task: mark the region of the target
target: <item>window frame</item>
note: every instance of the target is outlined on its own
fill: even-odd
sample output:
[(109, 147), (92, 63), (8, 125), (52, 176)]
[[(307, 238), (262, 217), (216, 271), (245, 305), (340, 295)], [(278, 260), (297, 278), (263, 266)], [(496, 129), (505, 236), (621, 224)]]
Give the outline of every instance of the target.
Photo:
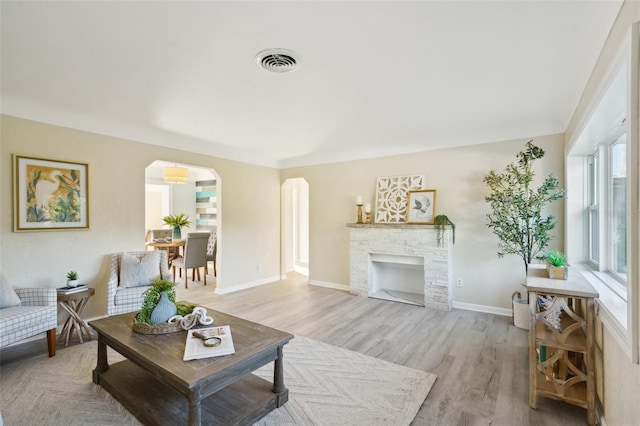
[[(602, 282), (626, 302), (627, 300), (627, 278), (616, 272), (613, 267), (614, 239), (612, 229), (612, 221), (607, 221), (607, 214), (603, 214), (603, 211), (613, 215), (613, 179), (611, 162), (612, 158), (611, 150), (614, 144), (618, 143), (621, 137), (625, 136), (625, 147), (627, 130), (624, 124), (625, 119), (620, 119), (621, 125), (616, 125), (599, 144), (587, 160), (587, 172), (585, 178), (586, 195), (585, 210), (585, 220), (586, 224), (585, 231), (585, 250), (587, 262)], [(592, 224), (594, 219), (594, 211), (597, 214), (598, 238), (594, 241)], [(597, 248), (598, 254), (598, 259), (593, 259), (592, 254)], [(626, 147), (628, 157), (630, 148)]]
[[(615, 52), (608, 56), (603, 63), (603, 70), (592, 97), (578, 115), (576, 126), (569, 126), (565, 158), (568, 196), (566, 203), (565, 247), (575, 269), (579, 271), (600, 294), (596, 302), (596, 314), (603, 325), (633, 363), (638, 363), (640, 358), (640, 220), (637, 213), (640, 209), (640, 173), (638, 166), (640, 162), (640, 22), (634, 22), (625, 36), (621, 36), (619, 45)], [(606, 160), (602, 155), (608, 146), (605, 142), (614, 142), (618, 138), (610, 139), (611, 134), (605, 136), (606, 123), (614, 123), (616, 116), (611, 114), (616, 104), (611, 96), (626, 96), (624, 111), (619, 111), (619, 117), (627, 117), (624, 127), (626, 131), (626, 221), (627, 283), (625, 300), (612, 289), (619, 289), (618, 282), (608, 273), (601, 258), (596, 267), (589, 259), (589, 207), (588, 178), (589, 156), (598, 151), (600, 164), (598, 169), (601, 173), (598, 182), (606, 180), (603, 170), (608, 173), (608, 165), (604, 164)], [(602, 243), (602, 231), (605, 227), (606, 199), (599, 193), (598, 200), (600, 242)], [(624, 87), (620, 87), (620, 70), (626, 70)], [(600, 258), (605, 253), (601, 249)]]
[[(620, 128), (624, 131), (613, 133), (613, 141), (607, 144), (607, 162), (608, 166), (606, 187), (607, 195), (607, 204), (606, 208), (612, 218), (607, 225), (606, 234), (607, 272), (624, 288), (625, 298), (626, 299), (626, 291), (628, 278), (627, 274), (623, 275), (616, 270), (614, 258), (615, 256), (615, 242), (614, 217), (619, 214), (614, 205), (614, 196), (613, 155), (613, 148), (624, 136), (625, 154), (625, 180), (627, 180), (626, 170), (628, 165), (629, 149), (627, 145), (627, 135), (626, 126)], [(625, 229), (628, 229), (627, 199), (628, 190), (626, 181), (625, 183), (625, 208), (624, 213)], [(626, 242), (625, 245), (625, 268), (627, 268), (628, 248)], [(625, 235), (625, 243), (627, 239)]]
[[(586, 251), (588, 260), (594, 268), (599, 269), (600, 265), (600, 227), (599, 220), (600, 216), (599, 189), (598, 181), (601, 174), (599, 170), (600, 164), (599, 150), (597, 148), (592, 155), (588, 157), (587, 183), (586, 181), (588, 195), (587, 196), (587, 234), (586, 239), (587, 247)], [(597, 227), (597, 238), (594, 238), (594, 220)], [(597, 252), (597, 257), (594, 256), (594, 252)]]

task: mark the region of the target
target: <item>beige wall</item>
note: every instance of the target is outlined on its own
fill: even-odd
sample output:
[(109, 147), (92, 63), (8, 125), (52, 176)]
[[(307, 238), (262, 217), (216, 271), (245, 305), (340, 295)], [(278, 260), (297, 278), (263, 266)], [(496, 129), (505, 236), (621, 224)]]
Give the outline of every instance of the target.
[[(454, 277), (463, 277), (464, 287), (454, 289), (454, 301), (464, 303), (494, 307), (510, 310), (512, 291), (524, 289), (519, 285), (525, 280), (524, 264), (517, 256), (510, 256), (500, 259), (496, 255), (497, 239), (486, 226), (487, 203), (483, 200), (487, 192), (483, 178), (492, 169), (501, 170), (508, 164), (515, 161), (515, 155), (523, 149), (528, 139), (524, 139), (389, 157), (288, 169), (282, 170), (282, 179), (304, 177), (309, 184), (310, 236), (310, 252), (309, 256), (310, 280), (325, 283), (349, 285), (349, 236), (346, 224), (356, 222), (355, 196), (362, 195), (364, 201), (374, 205), (376, 177), (421, 174), (426, 175), (426, 188), (436, 189), (436, 214), (446, 214), (456, 225), (456, 244), (454, 248)], [(546, 151), (545, 158), (537, 163), (536, 178), (541, 180), (551, 172), (559, 177), (562, 185), (563, 167), (563, 135), (535, 137), (534, 142)], [(548, 211), (559, 219), (551, 248), (562, 249), (562, 215), (563, 201), (556, 201)]]
[(612, 336), (605, 329), (603, 354), (604, 386), (604, 415), (607, 426), (622, 426), (638, 424), (640, 413), (638, 401), (640, 397), (640, 365), (631, 363), (623, 350)]
[[(143, 249), (145, 233), (145, 167), (155, 160), (164, 160), (215, 169), (224, 185), (222, 205), (222, 226), (219, 232), (219, 279), (224, 289), (267, 281), (280, 275), (279, 237), (280, 233), (280, 183), (278, 170), (144, 144), (2, 115), (0, 149), (0, 271), (12, 285), (22, 286), (57, 287), (64, 285), (66, 272), (72, 269), (78, 271), (81, 279), (96, 289), (96, 295), (89, 301), (86, 316), (90, 318), (106, 314), (106, 284), (109, 268), (107, 253)], [(13, 233), (12, 173), (12, 154), (18, 154), (89, 163), (90, 230)]]
[[(604, 333), (603, 362), (604, 366), (604, 416), (607, 425), (612, 426), (637, 424), (640, 417), (640, 405), (638, 401), (640, 393), (640, 365), (631, 362), (629, 358), (608, 329), (605, 326)], [(602, 90), (610, 80), (609, 75), (611, 63), (613, 62), (624, 39), (627, 35), (631, 24), (640, 21), (640, 1), (625, 1), (601, 54), (565, 134), (565, 139), (568, 145), (578, 136), (582, 127), (589, 117), (593, 109), (597, 104)], [(637, 280), (638, 274), (637, 270), (640, 260), (637, 252), (629, 255), (629, 278)], [(640, 221), (638, 214), (630, 216), (631, 220)], [(640, 305), (640, 294), (634, 294), (637, 304)], [(636, 325), (636, 333), (640, 333), (640, 321)], [(638, 143), (637, 139), (629, 143)]]

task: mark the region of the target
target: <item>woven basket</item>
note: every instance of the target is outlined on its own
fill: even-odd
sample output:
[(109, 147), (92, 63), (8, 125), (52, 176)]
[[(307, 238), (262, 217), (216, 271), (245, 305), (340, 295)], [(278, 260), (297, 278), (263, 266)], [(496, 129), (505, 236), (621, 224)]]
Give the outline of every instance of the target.
[(517, 291), (512, 294), (513, 324), (517, 327), (522, 329), (529, 330), (530, 328), (530, 322), (531, 316), (529, 303), (526, 299), (522, 299), (520, 292)]
[(172, 324), (166, 323), (159, 323), (154, 325), (150, 325), (145, 323), (136, 323), (134, 318), (133, 329), (134, 331), (143, 334), (165, 334), (177, 332), (183, 330), (181, 326), (179, 320)]

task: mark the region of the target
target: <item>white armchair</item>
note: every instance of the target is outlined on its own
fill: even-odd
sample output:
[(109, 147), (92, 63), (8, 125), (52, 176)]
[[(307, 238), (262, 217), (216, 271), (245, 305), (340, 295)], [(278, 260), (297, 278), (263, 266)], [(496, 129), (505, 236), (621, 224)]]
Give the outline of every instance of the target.
[(46, 332), (47, 338), (48, 353), (51, 358), (56, 355), (57, 304), (57, 292), (55, 288), (26, 288), (13, 287), (21, 302), (20, 306), (13, 306), (0, 309), (0, 349), (15, 342)]
[(135, 277), (140, 279), (143, 285), (129, 286), (123, 281), (126, 277), (121, 277), (123, 252), (111, 253), (111, 264), (109, 280), (107, 286), (107, 293), (108, 315), (111, 316), (135, 311), (140, 309), (143, 301), (143, 293), (150, 287), (151, 281), (156, 278), (164, 279), (169, 281), (173, 281), (169, 272), (166, 254), (165, 250), (157, 250), (153, 252), (147, 251), (139, 251), (125, 252), (128, 254), (134, 256), (141, 261), (147, 256), (157, 256), (158, 261), (153, 263), (153, 271), (152, 275), (144, 274)]

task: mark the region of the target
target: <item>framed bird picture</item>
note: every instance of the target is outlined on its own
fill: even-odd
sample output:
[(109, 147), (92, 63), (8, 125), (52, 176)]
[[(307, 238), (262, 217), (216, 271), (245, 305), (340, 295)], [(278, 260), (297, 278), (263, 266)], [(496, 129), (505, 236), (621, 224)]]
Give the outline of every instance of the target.
[(76, 230), (89, 229), (88, 192), (88, 164), (29, 157), (14, 154), (14, 231)]
[(407, 214), (406, 223), (411, 224), (434, 224), (435, 213), (436, 189), (428, 189), (426, 190), (415, 190), (407, 192)]

